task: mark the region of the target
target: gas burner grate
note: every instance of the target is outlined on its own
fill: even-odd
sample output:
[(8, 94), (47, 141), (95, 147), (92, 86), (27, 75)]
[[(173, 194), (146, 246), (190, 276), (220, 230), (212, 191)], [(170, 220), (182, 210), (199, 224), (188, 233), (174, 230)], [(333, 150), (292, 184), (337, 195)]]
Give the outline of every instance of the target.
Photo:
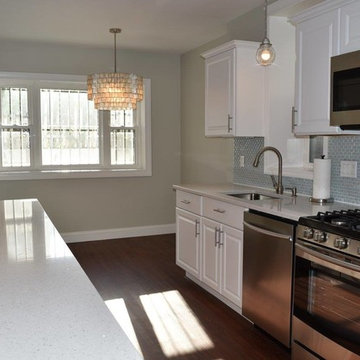
[(343, 234), (347, 234), (347, 236), (354, 236), (360, 239), (360, 209), (350, 209), (346, 210), (338, 210), (334, 211), (318, 212), (317, 215), (299, 219), (299, 223), (325, 231), (331, 232), (332, 231), (336, 233)]

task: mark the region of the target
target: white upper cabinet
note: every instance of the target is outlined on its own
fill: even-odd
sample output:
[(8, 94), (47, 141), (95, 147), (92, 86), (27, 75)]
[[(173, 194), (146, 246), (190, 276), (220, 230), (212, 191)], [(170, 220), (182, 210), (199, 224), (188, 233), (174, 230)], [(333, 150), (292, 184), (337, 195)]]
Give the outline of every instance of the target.
[(255, 53), (259, 44), (254, 42), (234, 40), (202, 54), (202, 56), (205, 60), (205, 136), (229, 137), (238, 136), (263, 136), (264, 112), (264, 69), (256, 63)]
[(358, 50), (360, 49), (360, 1), (354, 1), (341, 7), (340, 28), (340, 53), (345, 53)]
[(355, 131), (343, 131), (338, 127), (330, 126), (330, 69), (331, 57), (348, 52), (360, 50), (360, 0), (329, 0), (320, 3), (298, 14), (291, 19), (296, 26), (296, 53), (297, 57), (296, 64), (295, 109), (293, 120), (295, 124), (294, 132), (297, 135), (359, 134)]
[(235, 113), (235, 90), (234, 86), (235, 82), (235, 71), (234, 67), (236, 58), (236, 53), (234, 48), (213, 56), (207, 59), (205, 70), (205, 117), (206, 121), (205, 134), (207, 136), (234, 136), (233, 117)]
[(332, 127), (329, 125), (330, 113), (330, 57), (339, 54), (339, 42), (338, 38), (339, 22), (338, 10), (336, 9), (308, 19), (293, 19), (296, 24), (296, 77), (295, 96), (294, 133), (298, 135), (325, 134), (332, 134), (340, 132), (338, 127)]

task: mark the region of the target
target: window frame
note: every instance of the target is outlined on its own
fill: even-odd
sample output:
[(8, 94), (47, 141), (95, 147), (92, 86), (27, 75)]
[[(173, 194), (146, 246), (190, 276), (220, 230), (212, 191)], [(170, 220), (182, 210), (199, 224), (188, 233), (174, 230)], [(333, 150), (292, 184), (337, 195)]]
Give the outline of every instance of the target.
[(41, 101), (40, 89), (66, 89), (87, 90), (86, 76), (50, 74), (26, 73), (0, 72), (0, 86), (23, 87), (29, 89), (28, 94), (29, 127), (30, 131), (30, 167), (22, 167), (0, 168), (0, 180), (50, 179), (67, 178), (87, 178), (152, 176), (151, 137), (151, 79), (144, 79), (144, 98), (137, 108), (135, 125), (137, 133), (135, 145), (136, 159), (135, 165), (111, 165), (110, 132), (110, 112), (104, 111), (99, 111), (99, 164), (79, 165), (42, 165), (41, 106)]

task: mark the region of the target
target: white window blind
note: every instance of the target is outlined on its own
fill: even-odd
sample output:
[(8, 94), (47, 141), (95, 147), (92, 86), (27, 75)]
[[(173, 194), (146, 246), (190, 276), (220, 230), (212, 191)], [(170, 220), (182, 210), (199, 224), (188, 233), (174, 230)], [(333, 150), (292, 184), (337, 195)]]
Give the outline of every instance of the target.
[(86, 91), (71, 90), (41, 89), (41, 122), (42, 144), (42, 165), (68, 165), (91, 164), (99, 164), (99, 128), (98, 113), (94, 108), (93, 103), (87, 100), (87, 95)]
[(30, 167), (30, 130), (29, 123), (28, 100), (28, 90), (25, 88), (19, 88), (5, 87), (1, 89), (1, 121), (0, 125), (1, 133), (1, 144), (2, 154), (1, 161), (3, 167)]

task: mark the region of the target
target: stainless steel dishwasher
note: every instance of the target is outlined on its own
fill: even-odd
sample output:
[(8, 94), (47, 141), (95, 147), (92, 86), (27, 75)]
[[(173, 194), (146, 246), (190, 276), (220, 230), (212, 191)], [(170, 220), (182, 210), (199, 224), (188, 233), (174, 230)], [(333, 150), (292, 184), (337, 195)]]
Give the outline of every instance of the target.
[(243, 315), (286, 346), (290, 348), (291, 330), (292, 300), (293, 244), (296, 222), (256, 212), (245, 212), (244, 217), (244, 249), (243, 272)]

